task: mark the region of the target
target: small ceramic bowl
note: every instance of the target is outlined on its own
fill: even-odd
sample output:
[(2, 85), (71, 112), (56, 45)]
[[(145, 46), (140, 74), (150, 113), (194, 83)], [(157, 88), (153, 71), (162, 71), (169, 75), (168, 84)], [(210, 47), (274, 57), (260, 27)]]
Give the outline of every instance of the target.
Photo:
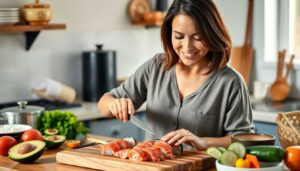
[(262, 145), (274, 145), (275, 143), (275, 136), (267, 134), (251, 133), (240, 133), (236, 134), (233, 134), (231, 137), (232, 142), (239, 142), (243, 144), (247, 147), (247, 146)]
[(3, 125), (0, 125), (0, 136), (6, 136), (4, 135), (10, 136), (14, 138), (18, 141), (20, 141), (20, 139), (23, 133), (28, 130), (32, 129), (33, 128), (29, 125), (19, 124), (7, 124)]
[(264, 164), (260, 163), (261, 164), (261, 168), (238, 168), (225, 165), (221, 164), (217, 159), (216, 163), (216, 167), (217, 171), (283, 171), (283, 166), (284, 168), (283, 162), (277, 163), (270, 166), (262, 165)]

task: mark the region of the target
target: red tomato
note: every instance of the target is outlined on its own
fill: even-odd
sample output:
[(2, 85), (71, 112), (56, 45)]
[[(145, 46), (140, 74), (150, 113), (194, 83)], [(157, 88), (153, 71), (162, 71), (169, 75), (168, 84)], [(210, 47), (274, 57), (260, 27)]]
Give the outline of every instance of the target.
[(17, 142), (13, 137), (9, 136), (3, 136), (1, 137), (0, 138), (0, 155), (7, 156), (8, 154), (8, 150), (13, 146), (17, 144)]
[(40, 132), (41, 131), (39, 131), (35, 129), (31, 129), (26, 131), (22, 134), (21, 140), (22, 142), (26, 141), (35, 140), (43, 140), (43, 138)]
[(292, 171), (299, 171), (300, 169), (300, 146), (291, 146), (287, 148), (286, 148), (285, 152), (284, 161), (285, 165)]

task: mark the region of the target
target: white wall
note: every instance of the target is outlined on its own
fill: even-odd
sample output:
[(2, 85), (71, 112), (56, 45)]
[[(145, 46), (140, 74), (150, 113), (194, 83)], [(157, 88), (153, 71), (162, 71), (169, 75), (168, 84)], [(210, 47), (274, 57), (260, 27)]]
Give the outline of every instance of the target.
[[(130, 75), (144, 62), (153, 56), (154, 54), (162, 51), (159, 34), (159, 28), (155, 28), (145, 29), (145, 27), (131, 25), (127, 15), (126, 8), (129, 0), (65, 0), (61, 1), (57, 0), (42, 1), (50, 4), (53, 11), (53, 23), (66, 23), (68, 29), (64, 30), (42, 31), (29, 51), (25, 51), (25, 39), (22, 33), (6, 34), (0, 34), (0, 102), (13, 101), (17, 99), (25, 99), (32, 98), (30, 90), (33, 84), (45, 77), (49, 77), (72, 86), (76, 88), (77, 92), (80, 97), (82, 81), (81, 71), (81, 52), (89, 50), (94, 50), (97, 43), (103, 43), (105, 50), (115, 50), (117, 53), (117, 73), (118, 77), (125, 77)], [(1, 0), (0, 7), (21, 7), (26, 4), (34, 1), (21, 1)]]
[[(64, 30), (42, 31), (34, 43), (30, 51), (25, 51), (25, 40), (22, 33), (4, 34), (0, 34), (0, 102), (15, 101), (15, 100), (32, 98), (30, 91), (30, 87), (37, 81), (45, 77), (49, 77), (75, 87), (80, 97), (81, 94), (81, 52), (88, 50), (93, 50), (96, 43), (103, 43), (106, 50), (115, 50), (117, 53), (117, 73), (118, 77), (125, 77), (131, 74), (144, 62), (153, 56), (155, 53), (162, 52), (162, 49), (159, 34), (159, 28), (154, 28), (146, 29), (143, 27), (131, 25), (127, 16), (126, 9), (129, 0), (42, 0), (42, 2), (49, 3), (53, 11), (54, 17), (52, 22), (59, 23), (66, 23), (68, 29)], [(255, 53), (252, 80), (257, 79), (272, 82), (275, 78), (275, 64), (264, 68), (263, 61), (263, 1), (257, 0), (254, 7), (253, 42)], [(246, 22), (247, 4), (247, 0), (215, 0), (221, 11), (227, 25), (232, 35), (234, 46), (242, 45), (244, 38), (244, 34)], [(0, 0), (0, 7), (22, 7), (24, 4), (33, 2), (33, 0)], [(293, 90), (295, 93), (295, 85)]]

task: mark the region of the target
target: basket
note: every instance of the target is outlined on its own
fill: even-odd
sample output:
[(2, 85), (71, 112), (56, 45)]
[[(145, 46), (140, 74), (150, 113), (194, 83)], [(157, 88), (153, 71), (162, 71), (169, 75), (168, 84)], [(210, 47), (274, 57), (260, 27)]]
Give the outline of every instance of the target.
[(290, 146), (299, 145), (300, 145), (300, 111), (292, 111), (294, 112), (280, 113), (278, 115), (276, 121), (278, 125), (278, 136), (281, 146), (285, 149)]

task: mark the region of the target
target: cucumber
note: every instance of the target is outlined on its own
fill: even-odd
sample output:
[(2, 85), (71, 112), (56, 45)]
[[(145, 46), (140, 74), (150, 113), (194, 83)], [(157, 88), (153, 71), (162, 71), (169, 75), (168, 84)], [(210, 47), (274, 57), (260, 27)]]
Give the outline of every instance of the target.
[(235, 143), (231, 143), (228, 147), (227, 149), (237, 154), (238, 158), (244, 158), (246, 153), (246, 149), (244, 145), (238, 142), (233, 142)]
[(222, 164), (234, 167), (235, 165), (235, 163), (238, 158), (238, 156), (236, 155), (237, 154), (231, 151), (226, 151), (223, 153), (222, 154), (220, 158), (220, 161)]
[(218, 149), (217, 147), (209, 147), (206, 151), (207, 154), (213, 157), (217, 160), (219, 160), (222, 154), (223, 153), (219, 150)]
[(219, 151), (220, 150), (223, 154), (223, 152), (227, 151), (226, 148), (222, 147), (217, 147)]
[(280, 147), (276, 146), (270, 146), (261, 145), (257, 146), (251, 146), (246, 148), (247, 153), (257, 156), (258, 160), (262, 162), (280, 162), (282, 161), (284, 156), (284, 152)]

